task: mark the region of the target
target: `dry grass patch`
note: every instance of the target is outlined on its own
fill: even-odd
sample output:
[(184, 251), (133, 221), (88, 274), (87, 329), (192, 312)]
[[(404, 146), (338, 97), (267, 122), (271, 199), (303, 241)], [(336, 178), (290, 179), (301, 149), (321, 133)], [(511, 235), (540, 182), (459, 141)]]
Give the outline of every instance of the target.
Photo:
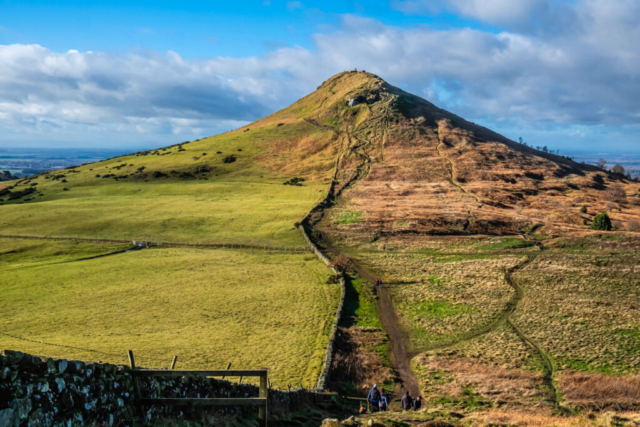
[(566, 402), (576, 407), (601, 410), (606, 408), (610, 409), (621, 410), (637, 409), (640, 408), (640, 375), (625, 377), (614, 377), (597, 374), (587, 374), (571, 372), (564, 372), (560, 378), (560, 385), (564, 393), (564, 398)]
[(517, 272), (515, 276), (525, 289), (525, 296), (513, 317), (514, 322), (532, 339), (553, 356), (561, 367), (583, 370), (595, 370), (604, 373), (636, 373), (640, 371), (640, 263), (640, 257), (637, 253), (617, 254), (606, 253), (588, 254), (569, 254), (558, 251), (541, 257), (524, 270)]

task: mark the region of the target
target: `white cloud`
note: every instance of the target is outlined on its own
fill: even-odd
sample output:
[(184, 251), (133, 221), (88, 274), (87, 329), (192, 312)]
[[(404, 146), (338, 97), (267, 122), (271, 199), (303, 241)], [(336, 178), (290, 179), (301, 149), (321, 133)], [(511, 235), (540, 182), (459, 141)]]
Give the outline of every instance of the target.
[[(580, 0), (566, 16), (572, 17), (560, 31), (532, 32), (527, 29), (496, 33), (465, 28), (438, 30), (426, 27), (404, 28), (389, 26), (375, 20), (346, 15), (337, 31), (315, 34), (313, 50), (297, 47), (282, 47), (260, 57), (233, 58), (221, 57), (199, 60), (184, 59), (177, 52), (132, 54), (69, 51), (58, 53), (38, 45), (0, 45), (0, 140), (27, 134), (62, 139), (147, 141), (139, 135), (152, 135), (169, 142), (174, 134), (201, 136), (236, 127), (288, 105), (337, 72), (356, 68), (374, 72), (394, 84), (421, 95), (469, 119), (529, 128), (607, 125), (638, 132), (637, 123), (640, 116), (640, 52), (636, 45), (640, 37), (640, 4), (632, 0), (611, 0), (605, 5), (595, 0)], [(456, 8), (478, 15), (476, 0), (455, 0)], [(541, 7), (541, 1), (527, 0), (514, 14)], [(493, 10), (491, 19), (499, 19), (499, 13), (489, 7), (483, 14)], [(503, 0), (493, 0), (486, 4), (498, 8)]]

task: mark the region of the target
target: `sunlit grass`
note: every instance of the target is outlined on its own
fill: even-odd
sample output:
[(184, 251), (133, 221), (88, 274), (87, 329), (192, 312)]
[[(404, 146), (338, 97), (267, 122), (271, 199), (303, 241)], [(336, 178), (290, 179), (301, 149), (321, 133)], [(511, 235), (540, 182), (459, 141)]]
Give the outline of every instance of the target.
[[(160, 248), (147, 249), (91, 260), (41, 265), (42, 259), (33, 254), (56, 252), (49, 248), (32, 248), (22, 260), (14, 258), (14, 266), (4, 266), (0, 272), (0, 310), (3, 314), (0, 331), (37, 342), (28, 342), (0, 335), (0, 347), (49, 356), (125, 363), (127, 350), (133, 350), (140, 366), (167, 368), (173, 355), (178, 355), (180, 368), (225, 368), (230, 361), (237, 368), (269, 367), (273, 383), (278, 385), (295, 384), (314, 385), (322, 365), (329, 334), (340, 292), (339, 284), (326, 284), (330, 271), (312, 254), (278, 254), (261, 251), (175, 249)], [(39, 344), (39, 342), (96, 350), (110, 355), (70, 348)]]

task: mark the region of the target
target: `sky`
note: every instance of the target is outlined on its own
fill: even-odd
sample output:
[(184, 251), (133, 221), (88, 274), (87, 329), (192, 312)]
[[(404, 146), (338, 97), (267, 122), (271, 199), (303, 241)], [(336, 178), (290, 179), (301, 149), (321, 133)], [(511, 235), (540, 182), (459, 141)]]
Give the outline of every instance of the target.
[(353, 69), (371, 71), (391, 83), (465, 118), (488, 127), (512, 139), (523, 138), (529, 145), (546, 145), (563, 153), (592, 152), (640, 153), (640, 1), (634, 0), (435, 0), (286, 1), (272, 0), (222, 1), (60, 0), (52, 1), (0, 0), (0, 147), (71, 147), (134, 150), (173, 144), (234, 129), (293, 103), (336, 73)]

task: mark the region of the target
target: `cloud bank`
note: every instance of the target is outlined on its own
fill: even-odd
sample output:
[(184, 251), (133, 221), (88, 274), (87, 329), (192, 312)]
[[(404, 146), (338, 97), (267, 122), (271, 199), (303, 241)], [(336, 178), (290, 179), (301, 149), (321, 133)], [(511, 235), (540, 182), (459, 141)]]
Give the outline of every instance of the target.
[(432, 2), (417, 0), (391, 3), (406, 13), (439, 13), (443, 9), (505, 29), (486, 31), (468, 28), (436, 29), (425, 26), (407, 28), (390, 26), (371, 19), (346, 15), (337, 31), (313, 35), (313, 48), (284, 47), (259, 57), (236, 58), (184, 59), (177, 52), (124, 54), (96, 52), (54, 52), (40, 45), (0, 45), (0, 131), (5, 139), (33, 140), (37, 139), (98, 141), (110, 146), (141, 141), (176, 141), (212, 134), (250, 122), (291, 103), (337, 72), (355, 68), (364, 69), (469, 119), (511, 127), (547, 129), (567, 129), (565, 135), (576, 134), (576, 127), (593, 127), (601, 138), (607, 128), (613, 135), (631, 138), (640, 135), (640, 48), (640, 3), (633, 0), (585, 0), (553, 6), (545, 0), (522, 0), (514, 9), (513, 2), (504, 0), (454, 0), (434, 6)]

